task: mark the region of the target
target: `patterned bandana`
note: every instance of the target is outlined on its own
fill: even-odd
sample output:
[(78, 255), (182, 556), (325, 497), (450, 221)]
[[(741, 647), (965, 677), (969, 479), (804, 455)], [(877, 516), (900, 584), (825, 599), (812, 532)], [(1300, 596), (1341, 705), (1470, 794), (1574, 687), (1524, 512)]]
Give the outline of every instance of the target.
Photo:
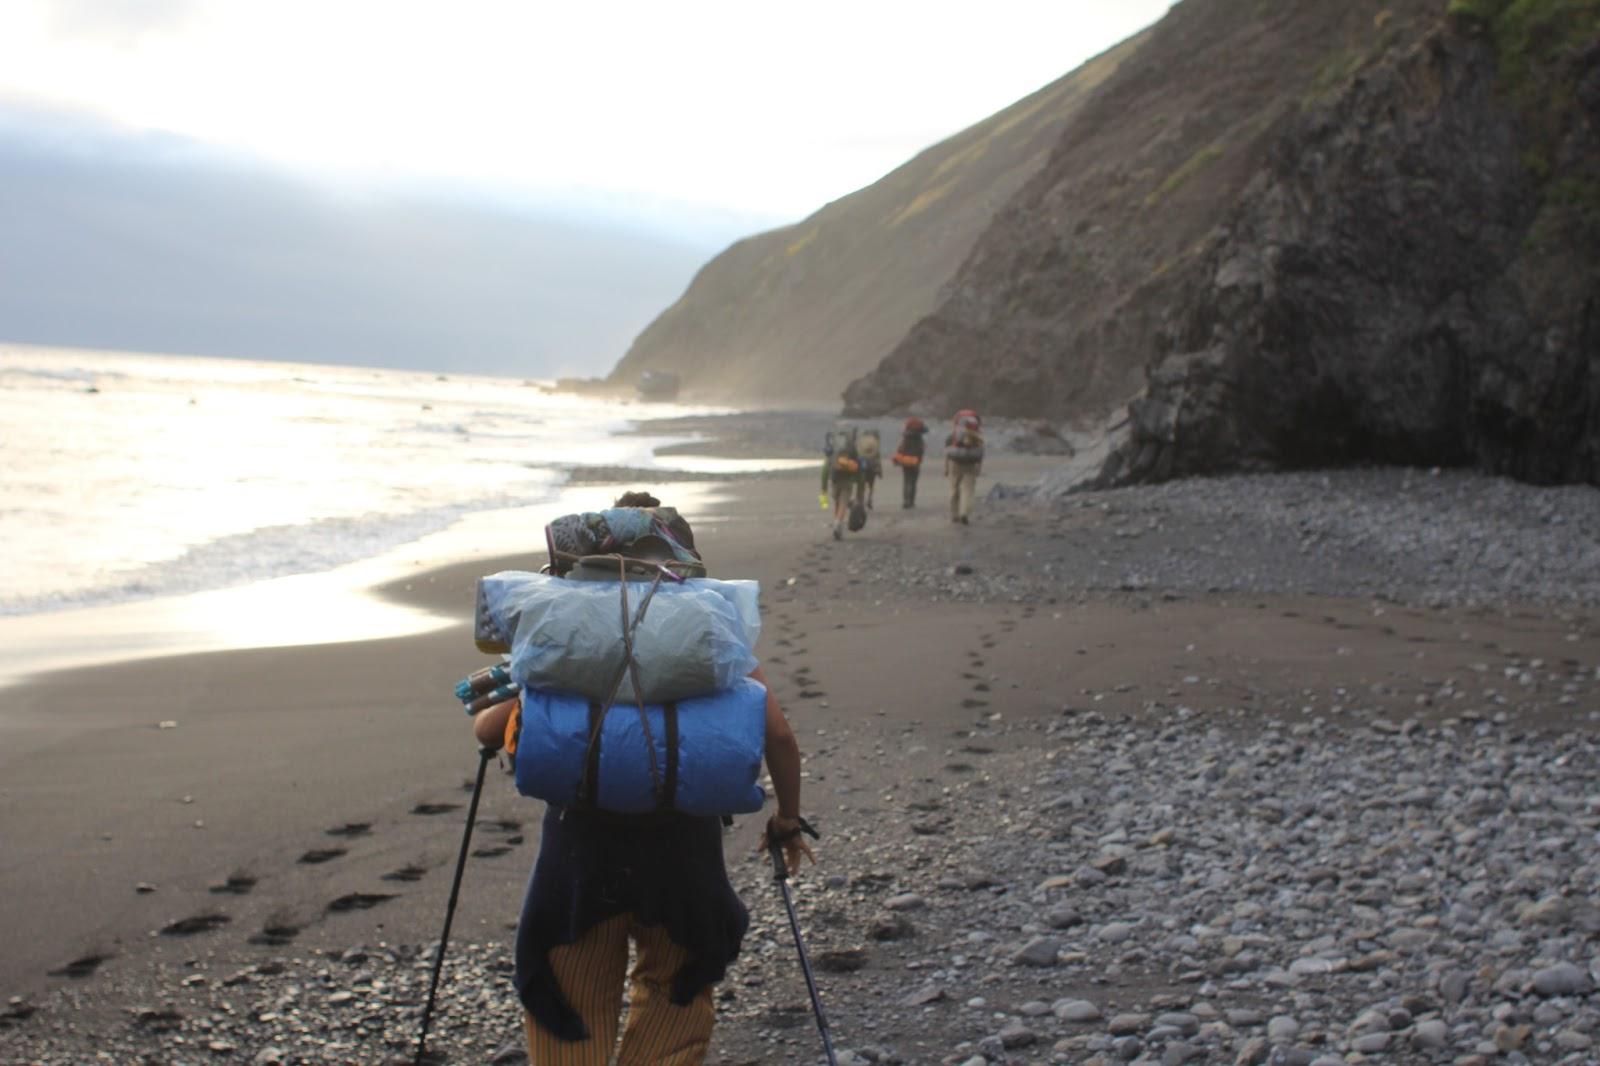
[(700, 557), (693, 547), (693, 538), (688, 525), (673, 508), (613, 508), (602, 511), (562, 516), (545, 527), (552, 572), (560, 574), (570, 568), (574, 557), (607, 554), (627, 554), (627, 549), (646, 537), (655, 537), (667, 546), (677, 561), (686, 563), (699, 562)]

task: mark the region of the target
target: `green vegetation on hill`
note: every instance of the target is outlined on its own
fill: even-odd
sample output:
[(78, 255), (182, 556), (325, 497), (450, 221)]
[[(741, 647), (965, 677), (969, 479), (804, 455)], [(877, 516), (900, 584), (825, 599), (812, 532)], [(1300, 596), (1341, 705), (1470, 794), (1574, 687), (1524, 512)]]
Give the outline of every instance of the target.
[(1600, 0), (1450, 0), (1447, 12), (1461, 24), (1487, 34), (1497, 54), (1501, 77), (1508, 91), (1531, 113), (1551, 107), (1566, 109), (1572, 105), (1570, 80), (1561, 72), (1563, 54), (1593, 41), (1600, 32)]

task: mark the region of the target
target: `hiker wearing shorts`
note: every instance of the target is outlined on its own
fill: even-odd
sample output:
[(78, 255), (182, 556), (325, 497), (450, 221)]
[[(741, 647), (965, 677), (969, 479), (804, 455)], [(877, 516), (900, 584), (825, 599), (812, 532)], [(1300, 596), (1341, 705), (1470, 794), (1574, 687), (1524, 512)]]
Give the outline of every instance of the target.
[(962, 411), (957, 414), (954, 427), (946, 440), (945, 461), (945, 473), (950, 484), (950, 515), (952, 523), (969, 524), (971, 508), (984, 453), (979, 419), (974, 411)]
[[(842, 540), (850, 507), (863, 487), (860, 459), (855, 454), (853, 444), (836, 452), (830, 451), (824, 459), (821, 474), (821, 491), (825, 496), (824, 505), (831, 503), (832, 515), (832, 537), (837, 540)], [(841, 464), (840, 458), (847, 459), (847, 463)]]
[[(516, 980), (531, 1063), (541, 1066), (605, 1066), (614, 1060), (620, 1066), (693, 1066), (704, 1061), (715, 1021), (712, 988), (738, 953), (750, 916), (729, 882), (724, 861), (721, 819), (669, 811), (645, 815), (620, 815), (551, 804), (544, 817), (539, 851), (516, 931)], [(778, 804), (762, 841), (777, 840), (790, 873), (798, 871), (802, 857), (816, 861), (800, 835), (800, 754), (796, 738), (769, 686), (766, 694), (765, 759)], [(480, 744), (498, 749), (516, 720), (517, 698), (477, 713), (473, 731)], [(617, 506), (660, 506), (649, 494), (627, 493)], [(630, 557), (652, 559), (671, 556), (644, 545), (622, 549)], [(672, 527), (680, 542), (694, 552), (692, 530), (680, 517)], [(620, 1025), (625, 985), (629, 1004), (627, 1026)], [(630, 939), (637, 953), (630, 973), (628, 966)], [(750, 677), (767, 685), (759, 666)]]

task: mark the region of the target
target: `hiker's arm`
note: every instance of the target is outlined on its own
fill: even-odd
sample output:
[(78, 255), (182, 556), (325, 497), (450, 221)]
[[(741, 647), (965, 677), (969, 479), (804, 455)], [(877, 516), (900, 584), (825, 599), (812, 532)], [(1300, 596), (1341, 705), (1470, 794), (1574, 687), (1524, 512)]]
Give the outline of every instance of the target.
[(778, 834), (785, 864), (791, 877), (799, 872), (802, 857), (815, 864), (815, 855), (800, 833), (800, 783), (801, 761), (798, 742), (759, 666), (750, 676), (767, 688), (765, 757), (778, 802), (778, 813), (769, 819), (759, 850), (766, 850), (773, 836)]
[(798, 820), (800, 812), (800, 780), (801, 758), (797, 740), (777, 701), (776, 697), (761, 668), (757, 667), (749, 676), (766, 687), (766, 730), (765, 757), (776, 795), (778, 808), (777, 817), (786, 821)]
[(519, 698), (514, 697), (478, 712), (474, 717), (473, 726), (475, 738), (481, 746), (497, 751), (504, 746), (506, 729), (511, 716), (518, 704)]

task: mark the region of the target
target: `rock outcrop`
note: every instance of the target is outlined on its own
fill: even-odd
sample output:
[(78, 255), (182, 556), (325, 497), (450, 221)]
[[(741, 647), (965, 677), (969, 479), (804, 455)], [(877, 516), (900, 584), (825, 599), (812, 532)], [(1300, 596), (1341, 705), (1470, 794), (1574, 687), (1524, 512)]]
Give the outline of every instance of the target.
[(1129, 410), (1128, 439), (1099, 474), (1103, 484), (1224, 470), (1379, 462), (1472, 466), (1536, 482), (1600, 482), (1600, 38), (1555, 60), (1552, 85), (1576, 87), (1566, 108), (1538, 87), (1505, 85), (1505, 61), (1484, 38), (1457, 25), (1441, 29), (1403, 57), (1370, 71), (1336, 101), (1308, 116), (1280, 140), (1179, 295), (1160, 341), (1167, 350)]

